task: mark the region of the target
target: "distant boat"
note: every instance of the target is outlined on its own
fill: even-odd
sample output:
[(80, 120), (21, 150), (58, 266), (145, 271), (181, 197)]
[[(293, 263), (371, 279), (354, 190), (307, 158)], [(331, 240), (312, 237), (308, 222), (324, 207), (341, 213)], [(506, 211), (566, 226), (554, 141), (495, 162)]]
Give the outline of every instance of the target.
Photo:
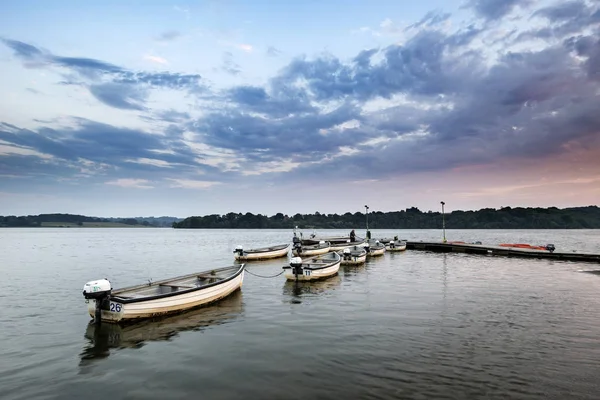
[(299, 257), (293, 257), (289, 265), (283, 266), (284, 275), (287, 280), (302, 281), (311, 281), (330, 277), (336, 275), (339, 270), (341, 259), (340, 254), (333, 252), (328, 252), (328, 253), (303, 259)]
[(553, 252), (555, 250), (555, 246), (552, 244), (548, 244), (544, 246), (538, 246), (527, 244), (520, 244), (522, 243), (512, 244), (503, 243), (498, 245), (502, 247), (507, 247), (523, 249), (536, 250), (541, 250)]
[(304, 257), (318, 255), (328, 253), (330, 250), (330, 243), (322, 241), (321, 242), (313, 245), (303, 245), (299, 242), (295, 242), (292, 252), (293, 256), (300, 256)]
[(366, 262), (367, 252), (364, 247), (358, 246), (352, 246), (354, 247), (345, 248), (342, 252), (342, 258), (341, 265), (357, 265)]
[(406, 251), (407, 243), (406, 241), (398, 240), (392, 240), (386, 244), (386, 250), (392, 252)]
[(244, 250), (243, 246), (238, 245), (234, 251), (234, 256), (236, 260), (244, 261), (261, 260), (271, 259), (278, 258), (286, 257), (288, 255), (290, 244), (284, 244), (267, 247)]
[(374, 240), (372, 240), (365, 243), (364, 248), (367, 252), (367, 256), (377, 256), (384, 255), (386, 249), (385, 245), (378, 240), (372, 241)]
[(88, 282), (84, 286), (83, 295), (86, 300), (89, 316), (107, 322), (127, 322), (164, 315), (177, 313), (194, 308), (207, 305), (222, 299), (241, 288), (244, 276), (245, 264), (205, 271), (154, 282), (118, 289), (113, 291), (110, 282), (106, 279)]

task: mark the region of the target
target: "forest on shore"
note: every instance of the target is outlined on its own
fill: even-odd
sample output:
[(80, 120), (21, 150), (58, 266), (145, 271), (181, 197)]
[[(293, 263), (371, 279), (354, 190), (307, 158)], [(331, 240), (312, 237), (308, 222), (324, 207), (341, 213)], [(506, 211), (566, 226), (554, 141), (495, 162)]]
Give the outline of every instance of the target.
[[(499, 209), (487, 208), (474, 211), (454, 211), (444, 215), (446, 229), (600, 229), (600, 208), (596, 206), (588, 206), (559, 209), (555, 207), (539, 208), (503, 207)], [(338, 214), (322, 214), (317, 212), (313, 214), (297, 214), (290, 216), (280, 213), (270, 216), (248, 213), (230, 213), (223, 215), (214, 214), (210, 215), (188, 217), (181, 221), (172, 223), (174, 228), (187, 229), (261, 229), (268, 228), (275, 229), (282, 228), (291, 229), (296, 226), (302, 229), (356, 229), (366, 227), (366, 214), (361, 212)], [(442, 212), (423, 212), (414, 206), (401, 211), (387, 212), (375, 211), (368, 214), (369, 229), (437, 229), (442, 227)]]
[[(291, 216), (280, 213), (270, 216), (260, 214), (232, 212), (224, 215), (215, 214), (202, 216), (192, 216), (184, 219), (173, 217), (158, 217), (104, 218), (70, 214), (46, 214), (22, 216), (0, 216), (0, 227), (171, 227), (181, 229), (293, 229), (296, 225), (301, 229), (363, 229), (366, 225), (366, 214), (361, 212), (338, 214), (322, 214), (318, 212), (311, 214), (296, 214)], [(487, 208), (474, 211), (453, 211), (444, 215), (446, 229), (600, 229), (600, 208), (596, 206), (561, 208), (539, 208), (503, 207), (499, 209)], [(368, 213), (369, 229), (439, 229), (442, 225), (442, 212), (423, 212), (414, 206), (401, 211), (386, 212), (376, 211)]]

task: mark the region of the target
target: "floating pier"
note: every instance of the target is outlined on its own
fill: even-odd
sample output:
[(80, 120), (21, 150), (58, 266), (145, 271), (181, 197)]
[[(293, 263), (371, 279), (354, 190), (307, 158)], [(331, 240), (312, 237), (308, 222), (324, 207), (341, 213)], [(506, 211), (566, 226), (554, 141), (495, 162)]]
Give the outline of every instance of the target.
[(600, 263), (600, 254), (575, 252), (561, 252), (555, 251), (526, 249), (522, 248), (466, 243), (409, 241), (408, 240), (406, 249), (449, 253), (450, 252), (511, 257), (548, 259), (580, 262), (595, 262)]

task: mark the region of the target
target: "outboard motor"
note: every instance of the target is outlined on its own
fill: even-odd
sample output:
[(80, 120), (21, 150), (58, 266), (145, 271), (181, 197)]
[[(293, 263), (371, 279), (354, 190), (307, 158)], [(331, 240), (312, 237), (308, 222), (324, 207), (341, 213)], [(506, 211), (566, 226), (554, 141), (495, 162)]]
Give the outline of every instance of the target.
[(293, 257), (291, 260), (290, 265), (292, 269), (292, 272), (295, 276), (297, 281), (299, 275), (303, 275), (302, 263), (302, 259), (299, 257)]
[(396, 248), (395, 247), (395, 240), (393, 240), (389, 242), (389, 245), (390, 249)]
[(302, 249), (301, 239), (299, 237), (295, 236), (293, 238), (293, 249), (294, 249), (298, 252), (296, 253), (301, 253)]
[(83, 290), (83, 295), (86, 300), (90, 300), (90, 299), (95, 301), (95, 313), (94, 322), (99, 323), (101, 322), (101, 313), (102, 305), (110, 299), (112, 289), (111, 284), (107, 279), (99, 279), (101, 280), (91, 281), (85, 284)]
[(343, 259), (346, 260), (351, 260), (352, 258), (351, 254), (351, 250), (349, 248), (345, 248), (343, 251)]
[(368, 242), (363, 246), (367, 253), (370, 253), (370, 245)]
[(237, 253), (241, 256), (243, 256), (244, 250), (243, 251), (243, 247), (242, 245), (238, 245), (233, 252), (233, 253)]
[(555, 250), (555, 245), (553, 244), (548, 244), (547, 243), (546, 248), (550, 253), (553, 253)]

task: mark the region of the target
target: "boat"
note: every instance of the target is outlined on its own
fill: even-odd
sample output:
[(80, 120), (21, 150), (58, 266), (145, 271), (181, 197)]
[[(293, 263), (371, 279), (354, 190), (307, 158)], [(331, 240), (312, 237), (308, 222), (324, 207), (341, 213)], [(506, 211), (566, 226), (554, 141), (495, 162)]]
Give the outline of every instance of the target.
[(330, 250), (333, 251), (341, 251), (347, 248), (360, 246), (364, 246), (366, 240), (357, 238), (356, 237), (355, 241), (350, 241), (350, 239), (349, 238), (346, 242), (332, 243), (331, 242)]
[(556, 247), (552, 244), (548, 244), (544, 246), (537, 246), (528, 244), (516, 243), (516, 244), (503, 243), (498, 245), (502, 247), (507, 247), (523, 249), (536, 250), (541, 250), (545, 251), (554, 252), (555, 248)]
[(377, 256), (384, 255), (386, 249), (385, 245), (378, 240), (372, 241), (374, 240), (372, 240), (365, 243), (364, 248), (367, 252), (367, 256), (371, 257), (373, 256)]
[(302, 257), (318, 255), (328, 253), (330, 250), (330, 243), (322, 241), (319, 243), (311, 245), (303, 245), (298, 241), (294, 243), (294, 247), (291, 253), (295, 256), (304, 256)]
[(293, 257), (289, 265), (283, 266), (284, 275), (287, 280), (302, 281), (311, 281), (330, 277), (336, 275), (339, 270), (341, 260), (341, 256), (335, 252), (329, 252), (325, 254), (318, 255), (303, 259), (299, 257)]
[(366, 248), (359, 246), (352, 246), (354, 247), (345, 248), (342, 252), (342, 258), (341, 265), (355, 265), (364, 263), (366, 261), (367, 253)]
[(182, 332), (194, 330), (199, 331), (234, 321), (243, 311), (242, 291), (236, 291), (211, 307), (191, 310), (174, 315), (147, 319), (134, 324), (97, 324), (92, 321), (88, 323), (84, 336), (88, 340), (88, 344), (83, 350), (81, 357), (82, 362), (96, 358), (105, 357), (107, 352), (111, 348), (135, 348), (152, 341), (166, 341), (172, 339)]
[(89, 315), (97, 322), (124, 323), (164, 315), (174, 314), (213, 303), (226, 297), (235, 291), (241, 288), (244, 276), (245, 264), (241, 264), (177, 277), (113, 290), (110, 282), (106, 279), (91, 281), (84, 285), (83, 295), (86, 300)]
[(244, 250), (243, 246), (239, 245), (235, 248), (234, 253), (235, 260), (244, 261), (262, 260), (286, 257), (288, 255), (290, 244), (283, 244), (267, 247)]
[(392, 252), (394, 252), (405, 251), (407, 246), (407, 242), (402, 240), (393, 240), (386, 244), (386, 250)]

